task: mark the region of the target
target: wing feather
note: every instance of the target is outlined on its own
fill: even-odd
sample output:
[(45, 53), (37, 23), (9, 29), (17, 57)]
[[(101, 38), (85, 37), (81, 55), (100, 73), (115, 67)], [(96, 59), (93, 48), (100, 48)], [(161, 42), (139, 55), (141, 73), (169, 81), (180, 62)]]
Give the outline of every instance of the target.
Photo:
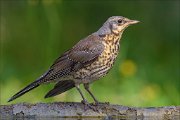
[(72, 72), (76, 71), (80, 69), (84, 66), (86, 66), (95, 61), (101, 54), (104, 50), (104, 46), (102, 43), (102, 39), (98, 36), (92, 34), (86, 38), (80, 41), (70, 50), (69, 50), (63, 54), (63, 55), (58, 58), (50, 68), (52, 70), (50, 74), (46, 76), (47, 81), (51, 81), (51, 80), (59, 78), (69, 74)]

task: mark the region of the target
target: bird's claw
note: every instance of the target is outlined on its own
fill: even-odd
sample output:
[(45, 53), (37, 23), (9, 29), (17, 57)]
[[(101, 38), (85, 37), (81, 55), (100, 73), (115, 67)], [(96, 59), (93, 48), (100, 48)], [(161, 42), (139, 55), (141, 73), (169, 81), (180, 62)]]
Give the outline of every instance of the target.
[(84, 105), (84, 109), (85, 111), (89, 109), (88, 108), (92, 109), (93, 111), (97, 111), (98, 113), (98, 108), (97, 110), (96, 106), (94, 106), (87, 102), (87, 100), (83, 100), (81, 101)]
[(93, 109), (93, 106), (89, 105), (91, 104), (86, 101), (88, 100), (83, 100), (81, 101), (84, 105), (84, 110), (86, 111), (88, 108)]
[(111, 103), (107, 102), (103, 102), (95, 101), (94, 105), (97, 106), (99, 106), (101, 104), (109, 105)]

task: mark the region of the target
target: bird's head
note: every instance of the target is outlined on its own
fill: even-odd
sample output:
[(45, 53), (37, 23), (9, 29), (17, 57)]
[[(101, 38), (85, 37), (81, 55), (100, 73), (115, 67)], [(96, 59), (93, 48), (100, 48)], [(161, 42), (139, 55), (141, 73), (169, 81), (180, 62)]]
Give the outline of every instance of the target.
[(112, 33), (112, 32), (116, 34), (118, 34), (122, 33), (125, 29), (126, 28), (130, 25), (138, 23), (140, 21), (135, 20), (131, 20), (127, 18), (120, 16), (113, 16), (109, 18), (100, 29), (101, 34), (103, 34), (104, 31), (106, 35), (108, 33)]

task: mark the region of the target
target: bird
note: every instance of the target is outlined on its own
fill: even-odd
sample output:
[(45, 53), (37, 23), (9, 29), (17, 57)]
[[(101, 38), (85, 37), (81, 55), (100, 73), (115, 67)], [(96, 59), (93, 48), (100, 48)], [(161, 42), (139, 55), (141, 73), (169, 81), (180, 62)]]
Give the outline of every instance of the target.
[(39, 86), (44, 84), (51, 83), (55, 83), (54, 88), (48, 92), (45, 96), (45, 98), (53, 97), (71, 89), (75, 87), (80, 94), (82, 98), (82, 103), (89, 106), (89, 103), (84, 96), (80, 88), (80, 85), (83, 84), (85, 89), (90, 95), (93, 99), (95, 104), (97, 105), (101, 102), (98, 101), (90, 90), (89, 85), (95, 81), (105, 76), (110, 70), (114, 64), (115, 61), (119, 52), (120, 46), (120, 40), (125, 29), (129, 26), (135, 24), (139, 22), (138, 20), (132, 20), (122, 16), (113, 16), (108, 18), (105, 22), (100, 28), (100, 29), (86, 37), (82, 39), (70, 49), (65, 52), (58, 58), (54, 62), (50, 67), (44, 74), (34, 81), (18, 92), (9, 99), (8, 102), (12, 101), (26, 93)]

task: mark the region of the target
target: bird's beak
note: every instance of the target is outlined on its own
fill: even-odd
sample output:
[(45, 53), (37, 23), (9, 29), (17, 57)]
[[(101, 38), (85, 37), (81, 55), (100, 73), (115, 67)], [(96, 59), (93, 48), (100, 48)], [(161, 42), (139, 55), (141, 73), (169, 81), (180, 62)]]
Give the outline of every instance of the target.
[(139, 23), (141, 21), (133, 20), (128, 20), (128, 22), (127, 20), (128, 24), (131, 24), (129, 25)]

